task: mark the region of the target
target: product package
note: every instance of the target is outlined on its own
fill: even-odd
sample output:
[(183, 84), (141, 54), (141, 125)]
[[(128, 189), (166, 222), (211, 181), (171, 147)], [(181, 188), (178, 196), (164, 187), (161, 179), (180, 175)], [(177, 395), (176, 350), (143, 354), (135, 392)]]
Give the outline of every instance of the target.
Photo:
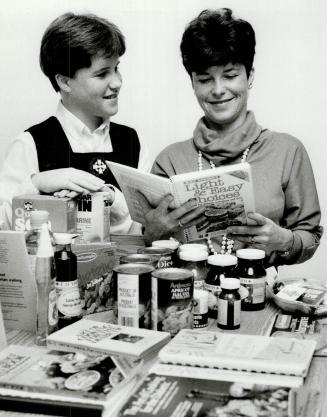
[(80, 195), (77, 199), (77, 215), (76, 224), (78, 236), (77, 240), (78, 243), (97, 242), (110, 241), (110, 206), (112, 202), (112, 196), (111, 191), (105, 191), (103, 192), (98, 192), (90, 194), (86, 194)]
[(30, 230), (30, 220), (31, 212), (35, 210), (45, 210), (49, 212), (50, 225), (52, 232), (73, 233), (76, 231), (76, 201), (69, 198), (60, 198), (48, 195), (27, 194), (14, 197), (12, 201), (12, 229), (18, 231), (25, 231)]
[(118, 320), (115, 307), (113, 281), (112, 277), (115, 264), (115, 243), (105, 242), (102, 243), (76, 244), (72, 244), (72, 250), (77, 256), (77, 274), (79, 285), (82, 307), (82, 314), (85, 315), (112, 310), (112, 321)]

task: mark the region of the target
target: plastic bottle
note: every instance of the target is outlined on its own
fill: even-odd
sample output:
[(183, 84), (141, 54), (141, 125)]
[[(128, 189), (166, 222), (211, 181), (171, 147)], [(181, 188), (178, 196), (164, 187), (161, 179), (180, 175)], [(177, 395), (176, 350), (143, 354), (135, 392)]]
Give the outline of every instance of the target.
[[(49, 219), (49, 215), (48, 211), (42, 210), (36, 210), (31, 213), (30, 219), (31, 229), (25, 235), (25, 239), (28, 255), (30, 267), (33, 276), (35, 276), (35, 269), (36, 255), (38, 247), (38, 241), (39, 241), (42, 224), (44, 223), (48, 224)], [(49, 230), (52, 245), (54, 246), (53, 233)]]
[(37, 318), (36, 341), (36, 345), (45, 345), (47, 336), (54, 331), (57, 330), (58, 317), (56, 305), (56, 296), (55, 289), (56, 273), (54, 259), (54, 254), (48, 227), (47, 223), (42, 223), (36, 256), (35, 269), (35, 275), (37, 290)]
[(201, 250), (196, 251), (196, 250), (184, 250), (179, 253), (180, 262), (179, 263), (181, 268), (187, 269), (193, 272), (194, 280), (194, 288), (203, 289), (208, 270), (206, 264), (208, 257), (208, 253)]
[(76, 235), (65, 233), (55, 233), (55, 241), (57, 245), (57, 250), (55, 253), (55, 261), (57, 274), (56, 283), (56, 291), (58, 315), (58, 328), (60, 329), (79, 320), (82, 316), (82, 308), (79, 288), (77, 276), (77, 256), (72, 252), (71, 247), (72, 240)]
[(258, 249), (247, 248), (237, 250), (236, 254), (238, 259), (237, 273), (240, 280), (240, 284), (248, 289), (249, 293), (247, 297), (242, 300), (242, 310), (260, 310), (265, 307), (266, 295), (266, 272), (263, 263), (265, 256), (265, 251)]
[(223, 278), (221, 281), (221, 291), (218, 298), (218, 313), (217, 324), (219, 328), (226, 330), (231, 330), (238, 329), (240, 325), (241, 297), (238, 291), (240, 287), (240, 281), (236, 278)]
[(217, 319), (218, 301), (218, 296), (221, 290), (221, 279), (228, 277), (231, 278), (236, 278), (237, 274), (236, 270), (237, 260), (236, 256), (227, 254), (218, 254), (214, 255), (210, 255), (207, 262), (209, 269), (205, 282), (204, 287), (206, 290), (210, 292), (209, 297), (209, 317), (212, 318)]

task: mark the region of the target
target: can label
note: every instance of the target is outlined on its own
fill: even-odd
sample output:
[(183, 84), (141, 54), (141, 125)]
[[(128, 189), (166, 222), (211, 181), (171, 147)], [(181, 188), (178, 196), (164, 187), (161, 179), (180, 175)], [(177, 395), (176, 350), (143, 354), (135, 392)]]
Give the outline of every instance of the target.
[(131, 327), (138, 327), (139, 315), (140, 315), (139, 308), (139, 294), (138, 275), (119, 274), (117, 278), (118, 310), (118, 324)]
[(115, 290), (117, 306), (118, 324), (131, 327), (151, 329), (151, 322), (150, 318), (151, 314), (151, 273), (154, 269), (151, 265), (131, 264), (124, 264), (117, 268), (114, 273)]
[(170, 332), (171, 336), (175, 336), (181, 329), (188, 328), (193, 328), (193, 277), (182, 279), (164, 279), (152, 277), (152, 310), (151, 314), (152, 320), (152, 329), (155, 330)]
[(248, 296), (242, 301), (246, 304), (253, 304), (251, 305), (259, 304), (265, 302), (266, 279), (266, 277), (251, 279), (253, 278), (244, 278), (240, 277), (240, 284), (246, 288), (247, 288), (249, 293)]
[(58, 312), (67, 317), (74, 317), (82, 315), (82, 308), (79, 289), (77, 280), (72, 281), (56, 281), (56, 286), (55, 284), (56, 289), (57, 303)]

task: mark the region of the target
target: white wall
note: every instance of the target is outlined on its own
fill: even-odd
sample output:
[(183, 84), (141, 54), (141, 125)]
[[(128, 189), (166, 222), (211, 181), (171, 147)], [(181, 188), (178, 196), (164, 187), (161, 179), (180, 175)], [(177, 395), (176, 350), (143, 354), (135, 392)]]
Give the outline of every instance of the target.
[[(120, 97), (120, 110), (115, 120), (135, 127), (148, 145), (153, 158), (168, 143), (190, 137), (200, 112), (193, 95), (188, 77), (182, 66), (179, 51), (179, 44), (184, 26), (204, 8), (231, 7), (239, 16), (253, 23), (257, 38), (257, 52), (255, 60), (256, 76), (249, 107), (254, 110), (259, 123), (274, 130), (285, 131), (299, 137), (307, 148), (314, 168), (323, 215), (322, 225), (326, 222), (327, 193), (325, 164), (327, 123), (326, 86), (327, 52), (327, 3), (323, 0), (308, 1), (304, 0), (224, 0), (68, 0), (21, 0), (1, 1), (0, 6), (0, 53), (1, 119), (0, 166), (10, 140), (21, 131), (50, 115), (57, 103), (57, 96), (39, 68), (38, 57), (40, 39), (47, 25), (60, 14), (67, 11), (91, 12), (104, 16), (117, 24), (126, 36), (127, 51), (121, 60), (121, 71), (125, 82)], [(313, 259), (301, 266), (287, 268), (286, 274), (298, 275), (324, 279), (325, 274), (324, 259), (327, 247), (325, 238)]]

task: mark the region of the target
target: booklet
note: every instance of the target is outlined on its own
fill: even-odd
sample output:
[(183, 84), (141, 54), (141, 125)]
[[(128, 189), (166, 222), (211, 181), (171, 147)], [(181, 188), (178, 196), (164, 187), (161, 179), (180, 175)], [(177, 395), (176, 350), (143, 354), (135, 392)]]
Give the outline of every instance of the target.
[(36, 330), (36, 299), (37, 293), (35, 279), (32, 275), (29, 262), (25, 243), (24, 232), (16, 231), (0, 231), (0, 298), (4, 322), (6, 329), (24, 329), (32, 332)]
[(109, 398), (125, 386), (135, 373), (127, 372), (119, 368), (122, 363), (106, 355), (94, 354), (51, 351), (38, 347), (11, 345), (0, 352), (0, 397), (1, 409), (16, 411), (37, 411), (44, 414), (78, 416), (100, 416)]
[(180, 240), (189, 241), (222, 235), (227, 226), (247, 223), (247, 213), (255, 211), (254, 196), (251, 169), (249, 163), (242, 163), (176, 175), (168, 178), (142, 172), (134, 168), (112, 162), (105, 161), (118, 182), (125, 197), (132, 220), (142, 223), (145, 216), (142, 209), (140, 193), (144, 195), (152, 206), (156, 207), (164, 195), (171, 194), (175, 197), (172, 207), (177, 207), (191, 199), (196, 199), (198, 206), (206, 205), (205, 220), (200, 224), (183, 230)]
[(261, 416), (270, 417), (300, 417), (295, 411), (296, 391), (285, 387), (277, 387), (270, 385), (262, 385), (250, 383), (243, 383), (232, 381), (221, 381), (201, 380), (194, 378), (186, 378), (178, 376), (161, 375), (151, 371), (139, 388), (130, 398), (120, 412), (120, 417), (162, 417), (175, 416), (186, 417), (190, 416), (195, 417), (244, 416), (257, 417)]
[(53, 333), (47, 337), (47, 346), (54, 349), (66, 351), (75, 351), (104, 353), (108, 355), (125, 355), (135, 359), (143, 357), (151, 352), (160, 348), (170, 340), (170, 334), (166, 332), (162, 332), (107, 323), (86, 318), (78, 321), (58, 331)]
[(310, 340), (300, 340), (293, 338), (277, 338), (266, 336), (235, 334), (231, 334), (220, 332), (183, 329), (165, 346), (159, 351), (159, 359), (161, 363), (195, 367), (204, 367), (235, 371), (235, 373), (242, 372), (264, 373), (280, 375), (282, 380), (284, 375), (295, 381), (295, 385), (302, 382), (308, 371), (315, 348), (317, 342)]

